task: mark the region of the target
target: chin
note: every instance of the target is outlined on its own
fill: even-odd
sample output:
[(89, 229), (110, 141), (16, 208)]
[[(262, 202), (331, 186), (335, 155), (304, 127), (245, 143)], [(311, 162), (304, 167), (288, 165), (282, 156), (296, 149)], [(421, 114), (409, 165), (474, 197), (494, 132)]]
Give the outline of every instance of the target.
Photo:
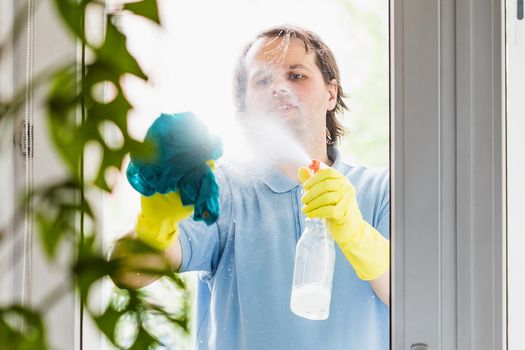
[(285, 121), (287, 126), (290, 130), (297, 138), (300, 141), (306, 140), (308, 135), (308, 130), (306, 130), (304, 125), (296, 120), (289, 119)]

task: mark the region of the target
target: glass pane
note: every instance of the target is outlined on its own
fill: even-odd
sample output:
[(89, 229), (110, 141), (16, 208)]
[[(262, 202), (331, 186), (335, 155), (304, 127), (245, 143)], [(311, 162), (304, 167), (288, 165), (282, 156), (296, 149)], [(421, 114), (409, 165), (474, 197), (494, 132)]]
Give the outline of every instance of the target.
[[(338, 147), (342, 164), (338, 170), (351, 179), (357, 188), (360, 211), (379, 236), (389, 238), (389, 173), (389, 99), (388, 2), (378, 0), (282, 1), (177, 1), (163, 0), (159, 2), (162, 29), (124, 13), (119, 22), (128, 36), (128, 46), (150, 78), (150, 85), (131, 79), (126, 80), (127, 92), (135, 107), (130, 119), (131, 134), (141, 139), (160, 113), (194, 112), (224, 143), (224, 158), (218, 161), (218, 166), (246, 155), (235, 106), (232, 86), (235, 68), (243, 48), (263, 29), (285, 23), (302, 27), (317, 33), (333, 53), (340, 72), (340, 84), (347, 97), (345, 102), (349, 109), (337, 117), (347, 130)], [(263, 340), (267, 346), (286, 333), (286, 341), (277, 344), (284, 348), (295, 348), (304, 342), (315, 348), (389, 349), (389, 308), (381, 301), (381, 297), (388, 299), (389, 285), (380, 285), (385, 279), (371, 283), (360, 279), (338, 246), (328, 321), (310, 321), (293, 314), (289, 305), (291, 292), (296, 241), (302, 234), (304, 216), (300, 212), (300, 190), (286, 185), (286, 180), (268, 186), (275, 192), (270, 202), (265, 202), (257, 213), (250, 212), (250, 203), (236, 213), (248, 210), (247, 215), (272, 221), (282, 212), (294, 213), (280, 226), (274, 222), (244, 221), (244, 217), (234, 218), (235, 234), (231, 248), (227, 237), (216, 261), (211, 255), (211, 272), (184, 272), (185, 278), (191, 283), (194, 316), (190, 335), (162, 333), (167, 345), (176, 345), (184, 349), (207, 348), (208, 343), (223, 344), (230, 339), (232, 348), (246, 341), (245, 348), (256, 348)], [(293, 70), (289, 61), (284, 72), (274, 67), (275, 61), (288, 59), (295, 47), (292, 40), (284, 51), (281, 46), (272, 47), (272, 40), (263, 43), (271, 49), (264, 51), (250, 50), (256, 58), (247, 63), (247, 70), (253, 62), (264, 61), (264, 84), (281, 84), (285, 96), (278, 107), (283, 115), (294, 109), (313, 110), (321, 95), (328, 99), (330, 95), (312, 94), (313, 85), (309, 82), (324, 78), (317, 64)], [(139, 210), (139, 198), (122, 173), (116, 190), (105, 201), (105, 233), (109, 242), (131, 229)], [(300, 119), (290, 125), (291, 135), (271, 127), (262, 134), (255, 152), (247, 156), (277, 163), (274, 158), (261, 156), (266, 153), (287, 151), (286, 159), (307, 166), (300, 150), (309, 154), (307, 159), (323, 153), (298, 140)], [(274, 249), (248, 255), (238, 252), (246, 242), (241, 236), (263, 234), (265, 225), (271, 228), (282, 227), (284, 232), (274, 232)], [(146, 287), (152, 294), (163, 295), (165, 300), (171, 300), (162, 281)], [(330, 325), (341, 317), (348, 327), (335, 338)], [(284, 192), (289, 192), (287, 206), (265, 213), (281, 201)], [(261, 200), (258, 192), (249, 192), (243, 201)], [(272, 56), (272, 49), (281, 54), (257, 60), (261, 51)], [(245, 223), (256, 226), (253, 232), (242, 228)], [(261, 92), (254, 100), (256, 106), (265, 97)], [(387, 292), (382, 296), (374, 292), (375, 287)], [(248, 79), (247, 97), (252, 88)], [(250, 177), (250, 171), (245, 171), (242, 177)], [(268, 274), (264, 265), (273, 266)], [(253, 78), (261, 73), (253, 69)], [(222, 282), (217, 280), (222, 268)], [(253, 333), (260, 339), (253, 343)], [(280, 316), (268, 315), (276, 310)], [(350, 285), (354, 292), (344, 291)], [(222, 202), (221, 210), (228, 210)], [(228, 277), (236, 280), (228, 284)]]

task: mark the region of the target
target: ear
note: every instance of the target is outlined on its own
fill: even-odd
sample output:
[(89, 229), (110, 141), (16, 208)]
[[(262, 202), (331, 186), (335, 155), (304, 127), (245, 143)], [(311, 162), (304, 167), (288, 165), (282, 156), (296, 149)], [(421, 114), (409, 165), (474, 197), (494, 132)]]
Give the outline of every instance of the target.
[(337, 79), (332, 79), (328, 85), (328, 90), (329, 96), (327, 107), (327, 111), (332, 111), (335, 107), (337, 103), (338, 89)]

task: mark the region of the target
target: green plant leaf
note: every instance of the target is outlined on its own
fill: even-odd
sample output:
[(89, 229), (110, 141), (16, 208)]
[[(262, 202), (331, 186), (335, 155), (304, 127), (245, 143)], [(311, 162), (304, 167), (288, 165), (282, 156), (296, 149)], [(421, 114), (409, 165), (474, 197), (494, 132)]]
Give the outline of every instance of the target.
[[(0, 345), (2, 349), (25, 350), (29, 350), (40, 349), (45, 350), (49, 348), (46, 339), (44, 325), (41, 316), (38, 312), (32, 310), (18, 305), (12, 305), (5, 308), (0, 308)], [(23, 322), (23, 328), (21, 327)], [(6, 349), (4, 346), (8, 346)]]
[(174, 324), (184, 331), (185, 333), (189, 333), (189, 320), (188, 316), (189, 312), (189, 299), (186, 295), (183, 300), (183, 306), (180, 313), (174, 314), (169, 313), (161, 307), (153, 304), (143, 300), (144, 307), (147, 312), (153, 312), (162, 315), (168, 323)]
[[(184, 294), (182, 313), (169, 314), (159, 306), (148, 303), (141, 292), (129, 291), (130, 301), (121, 311), (110, 306), (102, 315), (94, 315), (87, 304), (89, 293), (94, 283), (105, 276), (110, 275), (119, 267), (119, 260), (107, 261), (103, 253), (98, 250), (95, 241), (101, 236), (97, 232), (81, 236), (78, 217), (90, 220), (97, 226), (96, 218), (87, 202), (80, 202), (80, 194), (94, 185), (106, 190), (110, 189), (105, 180), (105, 174), (111, 168), (121, 168), (124, 157), (131, 152), (139, 156), (148, 157), (152, 152), (152, 147), (135, 140), (129, 135), (127, 117), (132, 107), (124, 95), (121, 80), (124, 75), (131, 74), (145, 80), (146, 76), (126, 45), (126, 37), (114, 24), (111, 13), (106, 20), (104, 41), (100, 47), (91, 47), (90, 63), (79, 69), (78, 62), (65, 65), (57, 71), (45, 71), (47, 75), (34, 81), (34, 86), (50, 86), (48, 97), (46, 101), (49, 131), (56, 150), (60, 154), (69, 170), (68, 178), (63, 182), (36, 189), (33, 193), (36, 223), (39, 227), (45, 253), (53, 258), (64, 244), (76, 245), (76, 254), (70, 263), (71, 273), (80, 294), (81, 304), (87, 308), (99, 328), (112, 340), (119, 320), (126, 311), (136, 313), (141, 321), (132, 349), (148, 349), (158, 343), (144, 326), (141, 313), (156, 312), (187, 332), (189, 311), (187, 294)], [(16, 350), (48, 349), (43, 321), (39, 312), (11, 305), (0, 309), (0, 349), (4, 349), (6, 344), (11, 344)], [(74, 38), (87, 45), (84, 32), (86, 7), (90, 4), (105, 6), (102, 0), (54, 0), (55, 7), (66, 29), (72, 33)], [(101, 148), (101, 164), (94, 181), (84, 182), (79, 165), (87, 144), (96, 142)], [(158, 6), (155, 0), (144, 0), (131, 4), (124, 5), (124, 9), (159, 24)], [(110, 102), (101, 102), (92, 96), (94, 85), (105, 81), (112, 82), (117, 91), (116, 97)], [(100, 126), (109, 121), (118, 128), (123, 136), (123, 143), (118, 147), (107, 145)], [(24, 101), (25, 90), (21, 90), (9, 101), (2, 101), (0, 108), (0, 117), (11, 116)], [(166, 266), (148, 272), (166, 275), (174, 280), (178, 287), (185, 291), (186, 287), (183, 280)], [(26, 326), (23, 332), (15, 326), (21, 319)], [(138, 244), (137, 251), (149, 249)]]
[(81, 189), (79, 184), (73, 181), (64, 181), (38, 188), (33, 191), (32, 198), (34, 205), (35, 219), (39, 228), (39, 231), (44, 250), (49, 258), (53, 258), (61, 241), (68, 238), (73, 242), (77, 236), (78, 227), (78, 222), (77, 218), (81, 215), (87, 215), (85, 216), (93, 220), (93, 214), (88, 202), (81, 203), (79, 196)]
[[(102, 161), (94, 182), (99, 188), (109, 191), (105, 176), (107, 170), (112, 167), (120, 169), (124, 158), (130, 152), (147, 155), (151, 153), (150, 147), (131, 138), (128, 133), (127, 114), (132, 107), (125, 97), (119, 80), (123, 72), (117, 70), (108, 62), (97, 61), (86, 68), (86, 75), (83, 84), (79, 83), (74, 69), (65, 69), (56, 76), (48, 101), (48, 116), (50, 132), (57, 149), (65, 160), (71, 173), (79, 180), (78, 165), (87, 144), (92, 141), (96, 142), (102, 151), (101, 157)], [(99, 126), (105, 121), (109, 121), (115, 124), (123, 136), (123, 145), (117, 149), (111, 148), (105, 142)], [(94, 86), (105, 81), (111, 81), (116, 88), (116, 97), (108, 103), (103, 103), (96, 100), (91, 95)], [(87, 116), (84, 121), (79, 121), (77, 104), (82, 101), (84, 104)]]
[(103, 277), (111, 275), (118, 267), (118, 263), (114, 261), (107, 261), (104, 256), (97, 251), (94, 247), (96, 235), (90, 235), (78, 242), (78, 255), (76, 260), (73, 265), (72, 270), (80, 295), (82, 304), (86, 302), (91, 288), (94, 283)]
[(83, 24), (85, 23), (83, 19), (86, 7), (88, 3), (93, 2), (92, 0), (54, 0), (55, 5), (60, 15), (60, 17), (64, 22), (69, 30), (71, 30), (74, 35), (79, 38), (83, 41), (85, 41)]
[(133, 344), (129, 349), (130, 350), (144, 350), (151, 349), (151, 347), (159, 344), (159, 342), (155, 339), (144, 329), (142, 325), (140, 327), (139, 325), (139, 330), (136, 338), (134, 343)]
[(122, 34), (108, 19), (107, 24), (105, 41), (100, 48), (94, 50), (100, 61), (110, 65), (115, 68), (115, 71), (119, 73), (119, 76), (126, 73), (129, 73), (145, 80), (147, 79), (146, 75), (142, 71), (134, 57), (128, 52), (126, 45), (126, 36)]
[(61, 240), (62, 236), (65, 236), (65, 228), (61, 225), (56, 224), (61, 221), (51, 220), (45, 216), (41, 213), (37, 213), (36, 218), (43, 244), (45, 253), (48, 258), (51, 258), (55, 256), (56, 250)]
[(137, 15), (142, 16), (151, 20), (159, 24), (160, 24), (158, 13), (158, 8), (156, 0), (145, 0), (137, 2), (129, 3), (124, 6), (124, 9), (128, 10), (132, 12)]
[(76, 137), (75, 129), (79, 123), (78, 111), (81, 100), (81, 96), (79, 92), (80, 88), (77, 77), (77, 69), (73, 66), (68, 66), (56, 74), (53, 78), (49, 96), (47, 100), (48, 120), (48, 125), (52, 140), (56, 149), (63, 157), (71, 173), (78, 180), (80, 177), (78, 173), (78, 165), (84, 144), (80, 142)]
[(113, 344), (116, 344), (115, 337), (115, 331), (117, 324), (119, 320), (127, 311), (118, 311), (110, 306), (104, 311), (104, 313), (98, 316), (93, 316), (94, 319), (99, 329), (105, 334), (107, 338), (111, 340)]

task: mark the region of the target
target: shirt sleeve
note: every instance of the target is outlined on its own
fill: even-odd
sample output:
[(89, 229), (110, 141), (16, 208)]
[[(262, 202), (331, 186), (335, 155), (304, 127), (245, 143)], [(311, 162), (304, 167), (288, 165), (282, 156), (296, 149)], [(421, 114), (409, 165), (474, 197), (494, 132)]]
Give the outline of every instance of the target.
[(182, 263), (179, 272), (196, 271), (212, 272), (212, 261), (218, 254), (218, 248), (219, 236), (217, 224), (209, 226), (202, 222), (196, 222), (191, 219), (183, 221), (179, 225), (179, 240), (182, 250)]
[(217, 266), (224, 247), (222, 243), (226, 240), (226, 236), (230, 230), (232, 211), (231, 195), (229, 186), (222, 170), (217, 169), (216, 176), (219, 186), (219, 198), (220, 210), (219, 217), (216, 223), (208, 226), (202, 221), (194, 221), (191, 217), (179, 223), (179, 240), (182, 250), (182, 261), (179, 272), (196, 271), (200, 271), (206, 273), (203, 275), (213, 275)]

